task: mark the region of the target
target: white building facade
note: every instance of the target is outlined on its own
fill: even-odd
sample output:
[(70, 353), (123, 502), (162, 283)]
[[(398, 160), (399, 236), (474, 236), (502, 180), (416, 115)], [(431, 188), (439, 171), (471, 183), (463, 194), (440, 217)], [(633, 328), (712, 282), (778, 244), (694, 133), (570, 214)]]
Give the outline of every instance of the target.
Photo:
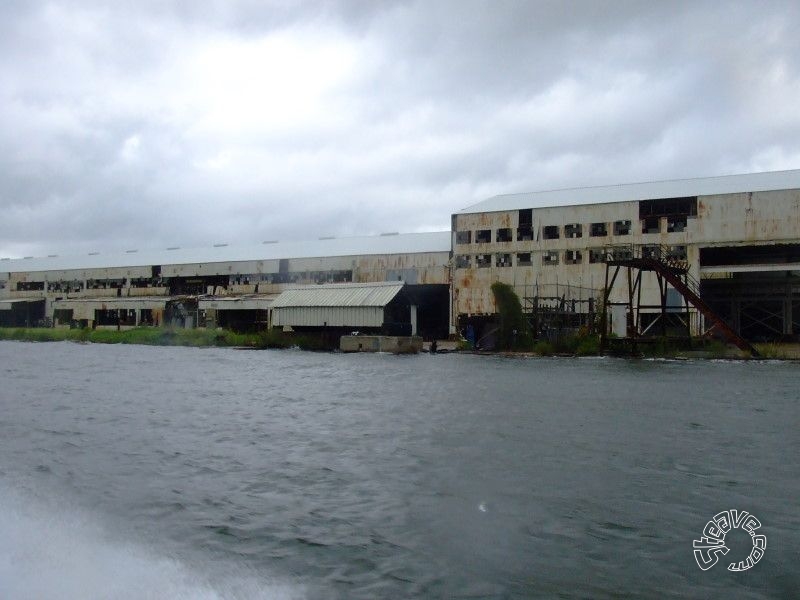
[[(800, 311), (797, 278), (800, 273), (800, 170), (779, 172), (552, 191), (494, 197), (467, 208), (452, 216), (453, 280), (453, 327), (463, 327), (465, 322), (489, 318), (496, 312), (490, 285), (496, 281), (512, 285), (528, 310), (548, 305), (564, 313), (598, 313), (606, 285), (607, 257), (656, 252), (674, 262), (684, 261), (691, 279), (699, 282), (701, 294), (741, 335), (758, 340), (793, 337), (800, 333)], [(630, 326), (629, 304), (633, 285), (623, 276), (609, 292), (610, 329), (619, 335), (626, 335)], [(642, 273), (640, 289), (636, 289), (636, 304), (642, 305), (639, 334), (658, 320), (660, 291), (655, 273)], [(700, 315), (673, 290), (668, 290), (670, 311), (688, 316), (692, 334), (702, 333), (705, 325)]]

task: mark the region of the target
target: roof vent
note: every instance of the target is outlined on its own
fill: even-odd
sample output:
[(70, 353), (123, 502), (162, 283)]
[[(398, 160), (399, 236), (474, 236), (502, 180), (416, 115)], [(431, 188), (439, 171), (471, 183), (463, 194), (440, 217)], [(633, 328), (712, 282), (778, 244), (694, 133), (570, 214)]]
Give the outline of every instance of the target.
[(274, 244), (278, 243), (278, 240), (266, 240), (261, 243), (263, 244)]
[(135, 249), (129, 249), (131, 250), (126, 250), (126, 253), (135, 253), (139, 250)]
[(380, 233), (380, 236), (395, 236), (399, 235), (399, 232), (386, 232), (384, 233)]
[(168, 247), (167, 250), (177, 250), (181, 248), (179, 247), (176, 246), (172, 247)]
[(54, 258), (59, 256), (56, 254), (51, 254), (47, 256), (49, 257), (47, 258)]
[(323, 237), (319, 237), (318, 240), (329, 240), (336, 239), (335, 236), (321, 236)]
[(220, 243), (216, 244), (213, 244), (213, 247), (217, 248), (222, 247), (226, 247), (229, 245), (226, 243)]
[(91, 252), (87, 254), (90, 256), (94, 256), (99, 255), (99, 252)]
[(26, 256), (22, 258), (26, 260), (28, 259), (32, 259), (35, 257), (31, 256)]

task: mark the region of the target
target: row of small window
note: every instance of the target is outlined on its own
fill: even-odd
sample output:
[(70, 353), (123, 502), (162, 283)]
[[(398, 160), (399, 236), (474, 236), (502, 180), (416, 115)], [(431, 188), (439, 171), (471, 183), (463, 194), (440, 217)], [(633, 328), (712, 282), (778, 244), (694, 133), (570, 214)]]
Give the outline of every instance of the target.
[[(662, 233), (662, 227), (661, 220), (666, 221), (666, 233), (680, 232), (685, 231), (687, 224), (687, 217), (680, 215), (673, 217), (648, 217), (641, 220), (642, 233)], [(613, 223), (611, 229), (606, 222), (592, 223), (588, 226), (589, 237), (608, 237), (610, 229), (615, 237), (630, 235), (632, 231), (632, 220), (620, 220)], [(563, 228), (557, 225), (543, 226), (541, 230), (541, 239), (547, 240), (558, 239), (562, 236), (566, 238), (578, 238), (583, 237), (584, 228), (581, 223), (564, 225)], [(522, 225), (516, 229), (516, 241), (534, 240), (533, 227), (529, 225)], [(495, 242), (513, 242), (513, 228), (498, 228), (495, 233)], [(475, 243), (492, 243), (492, 229), (487, 229), (475, 230)], [(473, 231), (457, 231), (456, 236), (456, 244), (471, 244)]]
[[(512, 253), (498, 253), (493, 255), (488, 253), (475, 255), (456, 255), (455, 260), (455, 268), (472, 268), (474, 258), (474, 266), (480, 268), (491, 267), (494, 259), (494, 267), (512, 267)], [(565, 250), (563, 254), (563, 260), (559, 251), (548, 251), (541, 253), (541, 264), (545, 266), (557, 265), (561, 262), (567, 265), (582, 264), (585, 251), (577, 250)], [(630, 249), (614, 249), (611, 256), (606, 248), (588, 249), (588, 263), (604, 263), (609, 257), (618, 260), (634, 258)], [(671, 260), (687, 260), (686, 246), (671, 246), (666, 257)], [(526, 252), (524, 253), (516, 253), (516, 266), (533, 266), (533, 253)]]

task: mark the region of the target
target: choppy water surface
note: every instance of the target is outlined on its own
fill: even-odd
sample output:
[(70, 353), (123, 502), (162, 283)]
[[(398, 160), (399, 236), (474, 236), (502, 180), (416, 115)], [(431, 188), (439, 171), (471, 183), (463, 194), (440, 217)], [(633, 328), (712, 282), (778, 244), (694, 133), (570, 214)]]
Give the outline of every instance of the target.
[[(0, 342), (0, 598), (408, 598), (800, 597), (799, 365), (788, 363), (628, 361), (611, 359), (516, 359), (453, 355), (395, 356)], [(745, 573), (727, 572), (728, 558), (745, 559), (750, 546), (732, 538), (730, 556), (705, 573), (695, 565), (691, 545), (712, 515), (729, 508), (749, 511), (760, 519), (769, 544), (763, 561)]]

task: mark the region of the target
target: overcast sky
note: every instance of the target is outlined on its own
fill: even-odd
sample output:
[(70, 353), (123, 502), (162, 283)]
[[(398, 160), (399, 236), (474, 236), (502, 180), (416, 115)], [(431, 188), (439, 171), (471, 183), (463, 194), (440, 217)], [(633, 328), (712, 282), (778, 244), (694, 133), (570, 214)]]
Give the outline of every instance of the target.
[(448, 229), (452, 212), (496, 194), (569, 187), (800, 168), (800, 10), (798, 2), (619, 2), (321, 1), (50, 1), (4, 0), (0, 5), (0, 257), (236, 243)]

